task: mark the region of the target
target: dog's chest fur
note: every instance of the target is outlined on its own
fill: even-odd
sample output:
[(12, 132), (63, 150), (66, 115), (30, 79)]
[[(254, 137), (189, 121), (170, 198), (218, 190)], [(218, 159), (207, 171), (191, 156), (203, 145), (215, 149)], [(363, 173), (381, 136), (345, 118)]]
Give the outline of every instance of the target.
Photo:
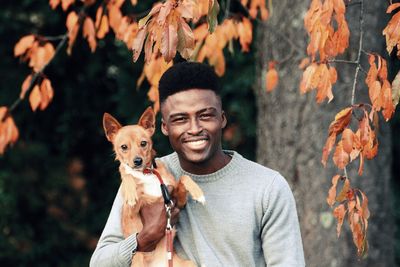
[[(151, 173), (145, 174), (143, 172), (137, 171), (124, 164), (124, 168), (126, 173), (132, 175), (135, 179), (136, 182), (138, 186), (141, 186), (144, 194), (153, 197), (161, 197), (162, 195), (160, 187), (160, 183), (158, 179), (155, 175)], [(167, 186), (167, 182), (166, 180), (166, 184)]]

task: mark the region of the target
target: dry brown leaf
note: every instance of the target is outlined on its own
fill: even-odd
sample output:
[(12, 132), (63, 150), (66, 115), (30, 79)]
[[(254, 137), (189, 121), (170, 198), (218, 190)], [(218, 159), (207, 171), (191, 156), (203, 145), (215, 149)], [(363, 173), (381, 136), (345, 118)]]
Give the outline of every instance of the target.
[(339, 141), (336, 147), (333, 157), (333, 161), (338, 168), (340, 169), (344, 169), (349, 162), (349, 154), (344, 151), (343, 148), (342, 141)]

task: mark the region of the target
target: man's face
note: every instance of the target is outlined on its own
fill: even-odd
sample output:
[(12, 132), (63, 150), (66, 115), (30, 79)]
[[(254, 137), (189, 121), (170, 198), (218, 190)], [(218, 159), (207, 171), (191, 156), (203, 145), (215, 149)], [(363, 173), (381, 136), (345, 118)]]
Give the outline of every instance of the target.
[(185, 91), (179, 92), (168, 97), (163, 103), (161, 109), (163, 121), (162, 122), (162, 132), (168, 136), (172, 147), (178, 154), (182, 166), (188, 171), (193, 164), (200, 164), (205, 167), (220, 157), (222, 153), (221, 142), (222, 129), (226, 126), (226, 118), (221, 106), (220, 98), (212, 90), (196, 89), (191, 89)]

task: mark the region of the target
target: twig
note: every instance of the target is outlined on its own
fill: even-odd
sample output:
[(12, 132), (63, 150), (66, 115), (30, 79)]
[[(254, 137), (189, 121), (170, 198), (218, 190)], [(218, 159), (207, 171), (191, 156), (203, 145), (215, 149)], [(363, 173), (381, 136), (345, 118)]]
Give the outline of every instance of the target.
[(351, 105), (354, 105), (355, 99), (355, 93), (357, 82), (358, 74), (360, 70), (360, 62), (361, 54), (363, 50), (362, 48), (363, 44), (363, 27), (364, 19), (363, 21), (364, 9), (364, 0), (361, 0), (360, 3), (360, 25), (359, 29), (360, 31), (359, 46), (357, 58), (356, 62), (357, 61), (358, 62), (355, 73), (354, 78), (352, 92), (351, 101)]
[[(33, 87), (36, 82), (37, 78), (42, 74), (47, 67), (53, 60), (60, 50), (65, 43), (68, 38), (68, 32), (64, 34), (62, 39), (55, 49), (55, 52), (51, 60), (45, 65), (37, 72), (34, 74), (32, 78), (28, 88), (26, 92), (29, 92)], [(10, 114), (19, 104), (22, 100), (21, 98), (18, 98), (11, 106), (9, 109)]]

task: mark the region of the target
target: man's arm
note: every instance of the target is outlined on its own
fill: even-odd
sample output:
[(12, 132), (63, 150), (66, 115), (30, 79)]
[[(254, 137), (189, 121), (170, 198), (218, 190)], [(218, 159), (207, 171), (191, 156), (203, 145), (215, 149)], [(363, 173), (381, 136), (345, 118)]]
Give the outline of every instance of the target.
[(265, 259), (268, 267), (284, 267), (297, 266), (295, 267), (305, 266), (303, 249), (300, 231), (295, 202), (293, 195), (289, 186), (285, 179), (278, 173), (268, 190), (265, 193), (263, 202), (264, 210), (264, 214), (262, 220), (262, 227), (261, 231), (262, 245)]
[[(162, 201), (148, 205), (144, 205), (139, 212), (142, 219), (143, 228), (139, 233), (135, 233), (124, 239), (121, 226), (121, 214), (123, 202), (122, 196), (119, 190), (115, 199), (108, 219), (105, 227), (90, 261), (90, 267), (126, 267), (130, 266), (134, 250), (142, 252), (148, 252), (154, 250), (156, 246), (165, 234), (166, 224), (167, 223), (165, 207)], [(174, 207), (172, 214), (172, 224), (175, 224), (179, 215), (179, 210)]]
[(123, 201), (120, 190), (119, 189), (115, 199), (110, 213), (107, 222), (90, 261), (90, 267), (115, 267), (130, 266), (131, 262), (132, 254), (137, 245), (136, 233), (133, 234), (125, 239), (122, 234), (121, 221), (121, 213)]

